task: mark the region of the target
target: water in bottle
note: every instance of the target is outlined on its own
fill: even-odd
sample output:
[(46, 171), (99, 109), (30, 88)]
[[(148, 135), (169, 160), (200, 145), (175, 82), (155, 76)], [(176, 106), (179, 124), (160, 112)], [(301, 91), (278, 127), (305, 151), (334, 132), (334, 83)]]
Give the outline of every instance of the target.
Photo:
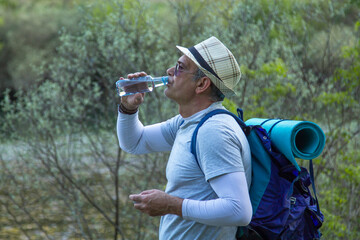
[(139, 93), (149, 92), (153, 91), (154, 88), (161, 86), (165, 86), (168, 82), (168, 76), (156, 77), (152, 77), (148, 75), (142, 77), (130, 79), (126, 79), (118, 80), (116, 83), (117, 91), (120, 97), (134, 94)]

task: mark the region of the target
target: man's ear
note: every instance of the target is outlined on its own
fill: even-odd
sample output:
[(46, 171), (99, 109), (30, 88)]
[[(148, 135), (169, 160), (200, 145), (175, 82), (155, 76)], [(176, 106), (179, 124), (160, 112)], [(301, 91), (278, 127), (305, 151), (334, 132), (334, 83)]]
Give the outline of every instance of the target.
[(211, 82), (210, 78), (206, 76), (204, 77), (203, 77), (197, 80), (196, 85), (197, 86), (195, 90), (197, 94), (203, 93), (204, 92), (208, 90), (209, 89), (210, 91)]

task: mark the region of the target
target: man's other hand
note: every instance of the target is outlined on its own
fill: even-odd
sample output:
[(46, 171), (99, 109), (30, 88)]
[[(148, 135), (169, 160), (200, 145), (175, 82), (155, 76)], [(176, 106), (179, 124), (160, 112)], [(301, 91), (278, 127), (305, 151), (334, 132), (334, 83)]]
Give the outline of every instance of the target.
[(182, 217), (182, 205), (183, 199), (176, 197), (170, 195), (162, 191), (156, 189), (148, 190), (144, 191), (139, 194), (133, 194), (128, 197), (134, 202), (134, 207), (142, 212), (147, 214), (151, 216), (162, 216), (168, 214), (175, 214)]

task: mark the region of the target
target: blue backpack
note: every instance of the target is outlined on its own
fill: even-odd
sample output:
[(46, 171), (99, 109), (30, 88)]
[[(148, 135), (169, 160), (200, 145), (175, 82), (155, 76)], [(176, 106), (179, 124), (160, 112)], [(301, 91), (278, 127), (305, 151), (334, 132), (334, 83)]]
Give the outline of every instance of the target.
[[(281, 153), (278, 151), (272, 143), (266, 130), (259, 125), (247, 126), (242, 120), (242, 110), (238, 109), (238, 116), (226, 110), (221, 109), (217, 109), (206, 114), (197, 126), (193, 134), (191, 144), (191, 151), (199, 165), (196, 155), (196, 138), (199, 129), (205, 121), (214, 115), (219, 114), (227, 114), (232, 116), (238, 123), (245, 134), (250, 146), (252, 158), (252, 181), (249, 191), (253, 212), (253, 216), (249, 225), (245, 227), (239, 227), (236, 236), (238, 240), (274, 240), (280, 239), (284, 240), (289, 239), (320, 239), (321, 235), (319, 230), (324, 219), (319, 207), (314, 182), (312, 160), (310, 160), (309, 167), (310, 175), (305, 167), (301, 167), (301, 172)], [(311, 183), (315, 199), (311, 194), (309, 187)]]

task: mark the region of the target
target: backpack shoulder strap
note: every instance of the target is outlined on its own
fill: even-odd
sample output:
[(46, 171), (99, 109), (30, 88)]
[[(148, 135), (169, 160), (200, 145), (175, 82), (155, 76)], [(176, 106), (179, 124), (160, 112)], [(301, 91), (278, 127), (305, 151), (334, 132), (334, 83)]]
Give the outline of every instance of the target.
[(220, 114), (227, 114), (233, 117), (237, 122), (246, 135), (249, 130), (249, 129), (246, 125), (239, 117), (232, 113), (224, 109), (216, 109), (206, 114), (200, 121), (196, 127), (193, 134), (191, 142), (191, 152), (194, 156), (198, 165), (200, 166), (197, 158), (196, 149), (196, 142), (197, 136), (199, 129), (205, 122), (208, 119), (215, 115)]

